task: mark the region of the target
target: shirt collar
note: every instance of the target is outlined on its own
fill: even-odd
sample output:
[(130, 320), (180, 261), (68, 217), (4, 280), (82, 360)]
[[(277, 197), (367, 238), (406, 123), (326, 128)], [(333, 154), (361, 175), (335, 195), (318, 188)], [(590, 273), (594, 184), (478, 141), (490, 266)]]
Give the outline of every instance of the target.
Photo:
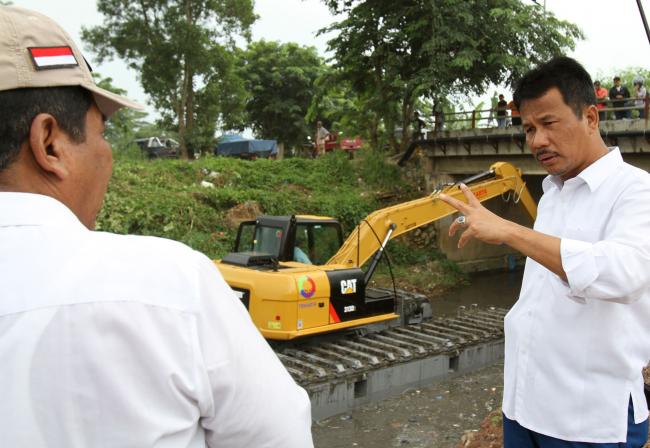
[(84, 230), (88, 230), (79, 220), (69, 208), (58, 200), (51, 197), (39, 194), (14, 192), (0, 192), (0, 227), (23, 226), (43, 226), (47, 225), (62, 226)]
[[(610, 147), (608, 153), (591, 164), (576, 176), (576, 181), (581, 181), (587, 184), (589, 188), (593, 193), (613, 172), (619, 168), (623, 161), (620, 151), (618, 147)], [(564, 187), (564, 181), (558, 176), (549, 175), (544, 180), (542, 184), (543, 190), (546, 193), (551, 186), (555, 186), (559, 191)]]

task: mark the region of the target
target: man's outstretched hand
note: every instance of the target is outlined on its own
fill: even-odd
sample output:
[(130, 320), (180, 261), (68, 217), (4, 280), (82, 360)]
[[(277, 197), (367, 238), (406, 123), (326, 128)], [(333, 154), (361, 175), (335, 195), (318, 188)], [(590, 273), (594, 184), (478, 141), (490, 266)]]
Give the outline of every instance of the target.
[(484, 242), (495, 244), (503, 244), (507, 235), (508, 229), (513, 223), (498, 216), (485, 208), (466, 185), (460, 184), (460, 188), (468, 202), (466, 203), (444, 194), (439, 195), (440, 199), (459, 211), (466, 218), (464, 223), (459, 222), (458, 219), (454, 220), (449, 229), (449, 236), (454, 236), (458, 230), (464, 230), (461, 234), (458, 243), (458, 248), (463, 248), (471, 239), (476, 238)]
[(458, 242), (458, 248), (463, 248), (471, 239), (475, 238), (484, 242), (494, 244), (507, 244), (514, 249), (533, 259), (553, 272), (567, 282), (567, 277), (562, 265), (560, 250), (560, 238), (541, 233), (502, 218), (486, 209), (465, 184), (461, 184), (460, 187), (468, 203), (456, 199), (444, 194), (439, 195), (440, 199), (459, 211), (464, 218), (464, 224), (455, 219), (449, 229), (449, 235), (454, 236), (458, 230), (463, 230)]

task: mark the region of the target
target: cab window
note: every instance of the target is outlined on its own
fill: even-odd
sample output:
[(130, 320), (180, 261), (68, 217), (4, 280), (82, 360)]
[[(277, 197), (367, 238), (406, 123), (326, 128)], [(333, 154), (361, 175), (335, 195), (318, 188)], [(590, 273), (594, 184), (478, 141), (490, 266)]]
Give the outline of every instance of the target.
[(253, 243), (253, 251), (262, 253), (266, 253), (279, 258), (283, 234), (283, 230), (281, 228), (268, 226), (257, 226)]
[(302, 223), (297, 225), (296, 232), (296, 246), (305, 252), (312, 264), (321, 265), (325, 264), (339, 249), (342, 243), (338, 224), (332, 223)]

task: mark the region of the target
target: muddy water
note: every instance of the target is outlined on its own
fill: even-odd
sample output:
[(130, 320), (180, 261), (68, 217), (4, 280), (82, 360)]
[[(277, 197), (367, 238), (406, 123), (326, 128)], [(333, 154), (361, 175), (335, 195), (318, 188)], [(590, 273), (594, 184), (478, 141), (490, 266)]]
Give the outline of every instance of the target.
[(449, 292), (440, 297), (431, 299), (434, 316), (447, 315), (454, 315), (461, 306), (469, 307), (476, 303), (479, 307), (495, 306), (509, 308), (514, 304), (520, 291), (523, 270), (507, 272), (494, 272), (473, 274), (469, 279), (469, 284)]
[(420, 448), (456, 448), (465, 432), (477, 430), (482, 420), (492, 411), (499, 408), (501, 404), (503, 377), (503, 364), (499, 363), (468, 374), (435, 383), (426, 388), (409, 390), (398, 396), (365, 406), (351, 413), (333, 417), (313, 424), (312, 431), (316, 448), (390, 448), (397, 447)]
[[(409, 390), (399, 396), (365, 406), (352, 412), (314, 423), (313, 428), (315, 448), (343, 448), (352, 447), (385, 448), (399, 447), (422, 448), (456, 448), (464, 432), (477, 429), (485, 416), (491, 411), (500, 407), (503, 380), (501, 363), (468, 374), (433, 383), (428, 387), (418, 390)], [(517, 272), (477, 274), (470, 277), (470, 284), (432, 300), (434, 315), (454, 315), (460, 306), (470, 307), (471, 305), (509, 307), (515, 302), (521, 285), (522, 271)]]

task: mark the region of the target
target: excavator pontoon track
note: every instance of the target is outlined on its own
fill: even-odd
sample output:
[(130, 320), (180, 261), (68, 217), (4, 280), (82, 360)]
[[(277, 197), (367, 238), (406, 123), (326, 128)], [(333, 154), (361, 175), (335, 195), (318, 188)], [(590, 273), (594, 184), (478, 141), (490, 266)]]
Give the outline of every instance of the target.
[(410, 388), (424, 387), (434, 381), (456, 374), (465, 373), (490, 364), (502, 358), (504, 345), (503, 319), (508, 309), (495, 307), (481, 308), (473, 306), (467, 309), (461, 307), (456, 316), (426, 319), (419, 323), (393, 327), (365, 334), (347, 334), (276, 347), (276, 353), (294, 379), (308, 391), (312, 402), (312, 414), (314, 419), (319, 420), (339, 413), (348, 412), (356, 407), (401, 393)]

